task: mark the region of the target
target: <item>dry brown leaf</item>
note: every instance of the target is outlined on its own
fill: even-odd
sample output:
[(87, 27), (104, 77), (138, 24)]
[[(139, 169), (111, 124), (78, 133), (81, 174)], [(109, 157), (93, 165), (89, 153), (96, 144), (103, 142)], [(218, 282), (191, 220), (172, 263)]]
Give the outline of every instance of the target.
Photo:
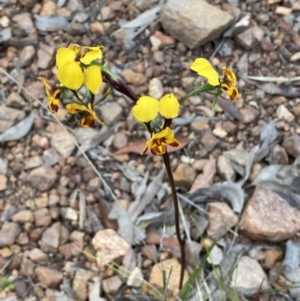
[[(145, 147), (145, 141), (136, 141), (134, 143), (124, 147), (125, 148), (120, 149), (114, 153), (114, 155), (118, 155), (130, 153), (135, 153), (140, 154), (143, 150)], [(178, 151), (179, 150), (186, 146), (191, 140), (192, 139), (186, 138), (180, 138), (182, 139), (178, 139), (180, 146), (176, 148), (168, 145), (167, 148), (167, 149), (169, 153)], [(151, 154), (150, 150), (148, 150), (146, 154)]]

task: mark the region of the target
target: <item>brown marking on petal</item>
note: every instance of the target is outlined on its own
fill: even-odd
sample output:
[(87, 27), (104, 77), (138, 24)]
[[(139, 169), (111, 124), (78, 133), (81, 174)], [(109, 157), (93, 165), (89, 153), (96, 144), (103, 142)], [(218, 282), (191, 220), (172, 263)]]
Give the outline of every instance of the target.
[(93, 127), (94, 125), (94, 119), (87, 117), (83, 118), (80, 122), (81, 126), (86, 127)]
[(59, 106), (55, 104), (51, 103), (50, 105), (49, 103), (49, 108), (51, 112), (58, 112)]
[(233, 89), (229, 96), (232, 101), (233, 101), (237, 98), (238, 94), (238, 93), (237, 89)]

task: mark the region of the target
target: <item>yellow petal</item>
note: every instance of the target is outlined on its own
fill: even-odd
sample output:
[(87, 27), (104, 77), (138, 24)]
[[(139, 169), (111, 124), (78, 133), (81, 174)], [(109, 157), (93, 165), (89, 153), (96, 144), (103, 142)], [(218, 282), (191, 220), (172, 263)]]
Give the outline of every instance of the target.
[(101, 86), (102, 86), (103, 81), (100, 67), (95, 65), (91, 65), (93, 66), (89, 66), (84, 72), (84, 83), (89, 91), (94, 94), (98, 94)]
[(179, 112), (180, 105), (176, 97), (172, 94), (167, 94), (160, 99), (159, 106), (159, 113), (164, 117), (168, 119), (170, 119), (174, 118), (178, 116)]
[(88, 103), (87, 108), (87, 110), (94, 119), (95, 121), (96, 119), (98, 123), (103, 125), (105, 123), (99, 119), (96, 113), (92, 107), (91, 103)]
[(59, 108), (60, 104), (60, 102), (59, 98), (57, 98), (50, 96), (48, 100), (48, 106), (51, 112), (57, 112)]
[(80, 124), (83, 127), (93, 127), (94, 125), (94, 119), (91, 115), (87, 115), (87, 116), (81, 119)]
[(42, 81), (42, 82), (45, 86), (45, 90), (48, 97), (52, 96), (51, 95), (51, 89), (52, 91), (51, 87), (54, 86), (46, 79), (42, 77), (38, 77), (39, 80)]
[(70, 62), (74, 62), (76, 57), (76, 53), (74, 50), (64, 47), (57, 49), (56, 58), (56, 64), (58, 69), (63, 68), (64, 65), (70, 63)]
[(86, 106), (77, 104), (75, 103), (70, 103), (72, 104), (67, 104), (66, 107), (67, 113), (72, 115), (75, 114), (80, 111), (87, 111), (87, 110)]
[(87, 47), (89, 51), (85, 54), (81, 60), (80, 60), (83, 64), (88, 65), (93, 61), (97, 59), (102, 59), (102, 51), (100, 47)]
[(141, 97), (140, 97), (136, 103), (136, 104), (132, 109), (132, 113), (135, 118), (140, 122), (149, 122), (153, 120), (157, 115), (159, 110), (159, 101), (151, 97), (147, 96), (143, 96)]
[(58, 69), (57, 74), (56, 74), (62, 86), (64, 86), (72, 90), (78, 90), (82, 85), (84, 81), (84, 76), (81, 68), (78, 63), (74, 62), (70, 62), (70, 63), (65, 64), (62, 68)]
[(209, 84), (213, 86), (217, 86), (220, 85), (219, 78), (217, 71), (213, 68), (209, 61), (203, 58), (199, 58), (195, 60), (191, 66), (190, 69), (196, 72), (201, 76), (206, 78), (207, 79)]
[(236, 87), (236, 77), (233, 71), (232, 71), (228, 69), (224, 66), (223, 69), (223, 80), (221, 86), (224, 91), (225, 89), (225, 91), (232, 101), (234, 101), (238, 96), (238, 91)]

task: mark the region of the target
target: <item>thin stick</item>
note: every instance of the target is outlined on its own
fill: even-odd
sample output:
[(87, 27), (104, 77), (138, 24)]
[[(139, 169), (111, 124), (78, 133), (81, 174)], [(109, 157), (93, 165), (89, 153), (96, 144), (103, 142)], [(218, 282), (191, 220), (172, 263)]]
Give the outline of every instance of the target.
[(181, 260), (181, 268), (179, 285), (179, 289), (181, 289), (183, 284), (184, 273), (185, 267), (185, 240), (181, 238), (180, 230), (180, 226), (179, 217), (180, 219), (179, 210), (179, 203), (172, 172), (168, 153), (166, 152), (163, 156), (164, 161), (169, 180), (170, 185), (172, 193), (173, 201), (174, 205), (175, 221), (176, 235), (180, 246)]

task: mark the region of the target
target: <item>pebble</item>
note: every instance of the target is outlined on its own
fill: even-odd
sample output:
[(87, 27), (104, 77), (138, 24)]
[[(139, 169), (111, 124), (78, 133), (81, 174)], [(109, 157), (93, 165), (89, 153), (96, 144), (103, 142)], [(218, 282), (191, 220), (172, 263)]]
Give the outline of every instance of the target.
[(279, 119), (282, 120), (289, 122), (292, 122), (295, 118), (293, 114), (289, 112), (289, 111), (283, 104), (279, 106), (276, 111), (276, 114)]
[(230, 286), (234, 288), (241, 293), (247, 295), (255, 295), (259, 290), (263, 291), (269, 289), (269, 285), (267, 277), (260, 264), (256, 260), (251, 258), (247, 256), (241, 256), (237, 262), (237, 266), (233, 272)]
[(35, 274), (37, 277), (39, 282), (43, 285), (48, 288), (52, 288), (53, 289), (58, 288), (58, 287), (61, 283), (62, 282), (63, 274), (57, 270), (55, 270), (50, 268), (38, 266), (35, 270)]
[(275, 10), (275, 13), (278, 14), (286, 16), (292, 13), (292, 8), (290, 8), (282, 6), (277, 6)]
[(215, 265), (215, 266), (220, 265), (221, 261), (222, 262), (224, 255), (223, 257), (223, 252), (221, 248), (216, 245), (215, 245), (210, 252), (208, 259), (207, 258), (208, 263)]
[(0, 191), (3, 191), (7, 189), (7, 177), (5, 175), (1, 174), (0, 175)]
[(26, 104), (25, 100), (23, 98), (20, 94), (15, 92), (11, 92), (7, 98), (5, 102), (7, 106), (12, 107), (19, 108), (17, 109), (22, 109)]
[(124, 69), (121, 73), (121, 75), (128, 84), (132, 84), (135, 86), (140, 86), (144, 84), (147, 80), (146, 76), (144, 74), (135, 72), (133, 70), (129, 69)]
[(59, 156), (55, 148), (48, 148), (50, 149), (46, 149), (43, 153), (43, 159), (46, 165), (51, 166), (55, 165), (58, 161), (59, 160)]
[(191, 129), (197, 133), (201, 133), (206, 127), (207, 129), (207, 127), (209, 120), (207, 119), (200, 119), (202, 120), (197, 120), (192, 122), (191, 125)]
[(271, 156), (271, 164), (287, 164), (289, 163), (289, 159), (287, 154), (285, 150), (282, 146), (278, 145), (277, 145), (273, 148)]
[(182, 0), (169, 0), (165, 4), (161, 14), (161, 23), (166, 33), (171, 35), (173, 38), (177, 39), (192, 49), (205, 44), (210, 41), (214, 40), (219, 37), (229, 27), (233, 21), (233, 17), (228, 13), (219, 9), (215, 6), (209, 4), (204, 1), (190, 0), (180, 1)]
[(122, 132), (117, 132), (114, 136), (113, 141), (113, 143), (112, 141), (114, 147), (118, 150), (124, 148), (128, 143), (128, 139), (126, 134)]
[(239, 224), (239, 228), (242, 233), (252, 239), (273, 242), (279, 242), (293, 237), (300, 230), (300, 213), (296, 208), (291, 206), (277, 194), (265, 186), (258, 185), (255, 190), (244, 211), (241, 220)]
[(173, 174), (174, 180), (176, 186), (183, 186), (189, 188), (191, 187), (195, 179), (196, 175), (194, 169), (188, 164), (184, 163), (180, 163)]
[(226, 157), (222, 155), (220, 155), (217, 160), (217, 168), (218, 172), (224, 180), (229, 181), (234, 181), (236, 177), (236, 173), (233, 167), (232, 166), (231, 161)]
[(225, 138), (227, 136), (227, 132), (223, 129), (220, 127), (216, 127), (213, 131), (212, 133), (216, 136), (220, 138)]
[(269, 266), (273, 266), (279, 261), (283, 258), (283, 251), (280, 249), (270, 249), (265, 251), (265, 264), (267, 264)]
[(93, 279), (92, 278), (95, 274), (91, 271), (84, 269), (78, 269), (80, 270), (76, 271), (73, 281), (72, 286), (74, 292), (75, 298), (75, 300), (79, 301), (83, 301), (88, 300), (88, 298), (89, 294), (87, 285), (89, 280)]
[(20, 233), (21, 231), (21, 229), (17, 223), (11, 222), (4, 222), (2, 226), (0, 232), (0, 248), (7, 247), (13, 244)]
[[(149, 278), (149, 283), (159, 288), (159, 289), (163, 289), (164, 287), (164, 281), (162, 281), (164, 275), (168, 275), (167, 277), (168, 281), (167, 282), (167, 289), (175, 294), (179, 292), (179, 284), (181, 265), (176, 258), (171, 258), (173, 259), (168, 259), (154, 265), (151, 270)], [(185, 269), (184, 273), (183, 284), (188, 280), (188, 273)]]
[(47, 254), (45, 253), (41, 250), (37, 248), (35, 248), (29, 251), (29, 257), (32, 261), (42, 265), (47, 263), (49, 259)]
[(99, 107), (100, 112), (102, 119), (107, 126), (110, 126), (116, 124), (120, 119), (122, 115), (123, 109), (119, 104), (114, 102), (109, 102), (111, 103), (106, 103), (106, 104)]
[(30, 13), (19, 13), (21, 14), (16, 14), (12, 19), (13, 21), (17, 23), (17, 24), (21, 29), (25, 30), (25, 31), (34, 29), (34, 25), (32, 20), (31, 15)]
[(26, 7), (27, 8), (31, 8), (36, 4), (38, 0), (19, 0), (19, 2), (21, 5)]
[(38, 209), (33, 212), (34, 220), (35, 220), (35, 224), (37, 227), (44, 226), (49, 226), (51, 223), (52, 219), (48, 208), (42, 208)]
[(205, 148), (208, 152), (214, 151), (212, 150), (218, 145), (219, 141), (212, 133), (210, 129), (209, 129), (205, 131), (205, 132), (202, 136), (200, 140), (201, 143)]
[(131, 287), (135, 287), (136, 288), (141, 287), (142, 283), (143, 285), (144, 278), (141, 269), (139, 267), (135, 267), (130, 274), (127, 280), (127, 285)]
[(51, 1), (47, 1), (43, 2), (43, 3), (39, 13), (42, 16), (48, 16), (55, 15), (56, 13), (57, 8), (57, 4), (55, 2)]
[(248, 50), (252, 49), (253, 48), (259, 43), (262, 41), (264, 35), (264, 31), (259, 27), (257, 26), (253, 26), (244, 31), (236, 36), (236, 39), (235, 39), (238, 44)]
[(259, 117), (260, 113), (258, 110), (251, 106), (247, 105), (246, 106), (240, 109), (239, 111), (242, 116), (242, 122), (246, 124), (250, 123), (257, 119)]
[(49, 68), (54, 56), (55, 50), (55, 48), (50, 46), (43, 43), (40, 43), (40, 46), (37, 53), (38, 59), (37, 64), (39, 69), (47, 69)]
[(38, 156), (36, 156), (32, 157), (28, 158), (28, 159), (24, 168), (26, 170), (27, 170), (39, 167), (44, 164), (42, 157)]
[(164, 92), (163, 84), (162, 83), (160, 79), (156, 77), (155, 77), (151, 79), (148, 86), (148, 92), (149, 96), (150, 96), (158, 100), (163, 96)]
[(286, 152), (293, 157), (296, 158), (300, 155), (300, 136), (298, 135), (292, 135), (292, 136), (287, 138), (284, 140), (282, 145)]
[(214, 239), (217, 239), (221, 237), (227, 233), (229, 228), (230, 229), (235, 226), (238, 222), (238, 218), (234, 213), (230, 207), (225, 203), (217, 202), (213, 202), (209, 204), (209, 223), (207, 228), (207, 232), (208, 236)]
[(0, 156), (0, 174), (5, 175), (6, 175), (7, 171), (8, 164), (8, 160), (4, 158), (1, 158)]
[(10, 23), (10, 19), (6, 16), (2, 16), (0, 19), (0, 25), (4, 28), (8, 27)]
[(57, 179), (57, 175), (56, 171), (52, 168), (48, 166), (42, 166), (37, 168), (36, 168), (29, 172), (28, 176), (28, 180), (29, 184), (33, 186), (35, 188), (40, 191), (46, 191), (50, 189), (56, 180)]
[[(92, 244), (97, 252), (97, 262), (99, 267), (103, 267), (105, 264), (113, 262), (119, 262), (126, 254), (130, 248), (130, 245), (113, 230), (111, 229), (105, 229), (98, 231), (92, 240)], [(107, 242), (108, 241), (111, 243), (107, 244)]]
[(78, 219), (78, 214), (76, 210), (70, 207), (66, 208), (61, 208), (61, 214), (64, 219), (68, 220), (77, 221)]
[(35, 48), (31, 45), (27, 45), (21, 50), (20, 57), (20, 62), (22, 66), (22, 67), (26, 67), (30, 65), (33, 60), (33, 59), (35, 55)]
[(120, 277), (117, 275), (110, 277), (106, 279), (102, 280), (102, 286), (104, 291), (108, 294), (114, 294), (119, 290), (122, 285), (122, 281)]
[(9, 258), (12, 254), (13, 256), (13, 253), (11, 249), (7, 247), (0, 249), (0, 256), (2, 256), (4, 258)]
[(55, 253), (57, 250), (59, 246), (60, 242), (60, 234), (61, 226), (60, 222), (56, 222), (50, 227), (45, 230), (42, 235), (41, 242), (41, 248), (44, 252), (49, 253)]
[(2, 105), (0, 105), (0, 133), (2, 133), (4, 132), (13, 126), (16, 122), (21, 120), (25, 118), (25, 112), (12, 108), (7, 107)]
[(32, 212), (29, 210), (22, 210), (12, 216), (12, 221), (14, 222), (23, 224), (29, 222), (33, 222), (34, 219), (33, 216)]
[(61, 131), (51, 134), (51, 142), (50, 140), (51, 145), (63, 158), (67, 158), (71, 155), (75, 148), (76, 147), (74, 138), (67, 132), (65, 130), (61, 130)]

